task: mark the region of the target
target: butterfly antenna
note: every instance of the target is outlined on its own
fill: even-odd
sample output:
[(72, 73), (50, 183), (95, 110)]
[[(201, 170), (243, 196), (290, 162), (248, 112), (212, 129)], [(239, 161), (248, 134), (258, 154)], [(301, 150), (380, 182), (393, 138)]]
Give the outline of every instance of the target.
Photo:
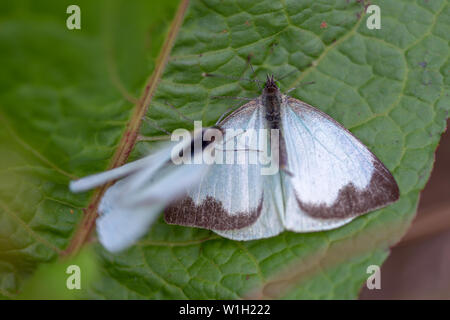
[(251, 63), (249, 59), (248, 63), (253, 74), (255, 74), (255, 71), (252, 64)]
[[(249, 65), (253, 75), (255, 75), (256, 74), (252, 64), (251, 61), (251, 55), (249, 54), (247, 58), (247, 62)], [(254, 82), (257, 83), (259, 85), (259, 89), (262, 90), (264, 86), (264, 84), (262, 80), (261, 82), (258, 78), (258, 80)]]

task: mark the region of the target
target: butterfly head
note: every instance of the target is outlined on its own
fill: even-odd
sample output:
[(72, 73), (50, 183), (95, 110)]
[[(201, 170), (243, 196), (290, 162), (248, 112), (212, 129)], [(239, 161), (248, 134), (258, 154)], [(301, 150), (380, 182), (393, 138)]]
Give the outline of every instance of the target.
[(266, 84), (265, 82), (264, 91), (267, 93), (272, 94), (278, 91), (279, 90), (274, 79), (274, 77), (272, 74), (271, 76), (267, 75)]
[(266, 95), (276, 95), (278, 92), (279, 94), (279, 89), (277, 85), (273, 75), (269, 76), (268, 74), (267, 77), (265, 85), (263, 90)]

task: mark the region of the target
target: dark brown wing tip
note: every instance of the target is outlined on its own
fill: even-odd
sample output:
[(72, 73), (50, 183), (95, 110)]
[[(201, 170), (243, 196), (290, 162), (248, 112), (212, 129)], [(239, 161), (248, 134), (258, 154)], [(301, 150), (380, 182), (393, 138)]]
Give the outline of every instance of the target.
[(359, 190), (351, 183), (348, 184), (339, 191), (337, 199), (330, 207), (325, 204), (314, 205), (303, 203), (296, 195), (296, 199), (299, 206), (305, 213), (314, 218), (327, 219), (343, 219), (358, 216), (384, 207), (397, 201), (400, 195), (400, 190), (394, 178), (387, 168), (377, 159), (373, 159), (374, 171), (368, 186), (363, 190)]
[(212, 197), (208, 196), (200, 205), (196, 205), (191, 197), (187, 197), (173, 204), (166, 209), (164, 214), (165, 223), (185, 226), (198, 227), (209, 229), (226, 231), (227, 230), (240, 229), (248, 226), (254, 223), (259, 217), (261, 213), (263, 201), (263, 197), (261, 197), (258, 207), (248, 212), (240, 212), (231, 214), (224, 209), (222, 204)]

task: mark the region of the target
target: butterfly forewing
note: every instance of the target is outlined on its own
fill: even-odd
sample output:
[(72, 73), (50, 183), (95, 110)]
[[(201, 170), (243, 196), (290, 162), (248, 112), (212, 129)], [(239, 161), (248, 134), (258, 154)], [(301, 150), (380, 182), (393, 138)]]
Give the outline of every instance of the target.
[(127, 178), (117, 182), (106, 191), (99, 206), (99, 216), (96, 222), (98, 238), (101, 244), (108, 250), (112, 252), (118, 252), (128, 247), (134, 243), (147, 232), (149, 227), (156, 219), (164, 206), (164, 202), (157, 202), (151, 205), (142, 205), (128, 204), (122, 200), (125, 195), (120, 191), (127, 186)]

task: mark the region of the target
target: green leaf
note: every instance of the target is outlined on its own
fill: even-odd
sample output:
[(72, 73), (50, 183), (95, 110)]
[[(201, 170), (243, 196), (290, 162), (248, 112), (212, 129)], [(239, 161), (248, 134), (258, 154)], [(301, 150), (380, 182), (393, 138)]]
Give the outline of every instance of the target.
[[(239, 96), (254, 97), (260, 94), (254, 83), (223, 78), (203, 78), (203, 71), (237, 77), (264, 77), (267, 72), (279, 76), (298, 70), (281, 81), (282, 90), (298, 87), (289, 94), (324, 111), (348, 128), (380, 158), (395, 176), (402, 193), (398, 203), (359, 218), (344, 227), (332, 231), (303, 234), (287, 232), (270, 239), (245, 242), (226, 240), (206, 230), (167, 225), (160, 219), (137, 245), (119, 255), (109, 254), (98, 245), (96, 251), (101, 261), (101, 279), (92, 282), (88, 298), (212, 299), (217, 298), (354, 298), (367, 277), (367, 266), (380, 265), (386, 257), (388, 248), (402, 237), (414, 216), (419, 195), (430, 175), (439, 138), (445, 127), (449, 109), (449, 25), (450, 7), (446, 1), (374, 1), (381, 9), (381, 30), (368, 30), (362, 1), (344, 0), (305, 1), (283, 0), (258, 1), (192, 0), (188, 8), (164, 73), (139, 130), (139, 137), (130, 158), (140, 157), (156, 146), (152, 141), (162, 135), (154, 123), (167, 130), (193, 126), (166, 105), (166, 100), (189, 118), (203, 121), (204, 127), (212, 124), (237, 101), (211, 98), (215, 96)], [(0, 63), (3, 69), (0, 78), (0, 119), (4, 128), (0, 135), (0, 295), (13, 298), (26, 279), (40, 263), (55, 260), (84, 229), (83, 209), (91, 216), (96, 194), (71, 195), (66, 186), (70, 179), (104, 170), (117, 159), (120, 148), (134, 146), (129, 142), (130, 124), (149, 96), (150, 75), (162, 65), (155, 57), (168, 48), (162, 46), (177, 4), (169, 1), (153, 4), (143, 1), (81, 2), (82, 30), (68, 31), (65, 26), (67, 2), (19, 2), (0, 4)], [(254, 76), (247, 62), (249, 55), (256, 72)]]
[[(139, 96), (145, 82), (154, 69), (155, 61), (177, 6), (178, 1), (165, 1), (161, 5), (146, 0), (130, 4), (124, 1), (1, 1), (0, 6), (0, 96), (0, 145), (0, 295), (11, 298), (20, 291), (24, 280), (42, 263), (55, 260), (69, 244), (92, 194), (72, 195), (68, 189), (68, 182), (73, 178), (104, 170), (111, 160), (135, 104), (129, 101), (129, 96)], [(81, 30), (67, 30), (66, 25), (66, 7), (76, 3), (81, 9)]]
[(58, 300), (81, 299), (86, 296), (90, 284), (96, 281), (99, 273), (98, 268), (97, 257), (91, 247), (85, 247), (80, 253), (73, 257), (67, 259), (59, 260), (49, 264), (41, 264), (34, 273), (33, 275), (25, 284), (17, 298), (20, 299), (32, 300), (37, 299)]

